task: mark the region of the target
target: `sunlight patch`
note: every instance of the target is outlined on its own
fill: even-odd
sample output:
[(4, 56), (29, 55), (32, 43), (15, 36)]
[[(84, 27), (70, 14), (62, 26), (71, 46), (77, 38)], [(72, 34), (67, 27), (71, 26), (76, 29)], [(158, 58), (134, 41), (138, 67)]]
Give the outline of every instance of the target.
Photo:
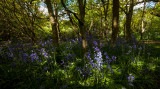
[(148, 65), (150, 70), (155, 70), (156, 66), (156, 65), (152, 63), (148, 63), (150, 64)]

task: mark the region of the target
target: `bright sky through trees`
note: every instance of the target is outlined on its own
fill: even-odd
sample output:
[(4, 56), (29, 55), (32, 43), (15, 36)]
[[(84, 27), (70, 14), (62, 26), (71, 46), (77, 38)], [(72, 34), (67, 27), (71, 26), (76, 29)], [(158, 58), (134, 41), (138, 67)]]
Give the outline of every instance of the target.
[[(39, 10), (43, 12), (43, 14), (48, 15), (48, 12), (46, 6), (42, 1), (39, 8)], [(146, 8), (147, 7), (153, 8), (155, 6), (156, 2), (150, 1), (151, 2), (147, 2)], [(139, 4), (135, 6), (134, 5), (134, 9), (140, 9), (138, 8), (142, 9), (144, 5), (144, 3), (141, 3)]]

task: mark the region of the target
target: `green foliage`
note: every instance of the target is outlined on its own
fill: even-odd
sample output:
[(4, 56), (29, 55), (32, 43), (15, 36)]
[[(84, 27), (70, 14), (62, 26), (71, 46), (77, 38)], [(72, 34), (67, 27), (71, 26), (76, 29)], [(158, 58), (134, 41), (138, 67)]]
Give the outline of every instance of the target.
[[(159, 88), (160, 76), (159, 77), (160, 62), (160, 58), (159, 51), (160, 53), (160, 48), (159, 44), (141, 44), (135, 41), (135, 39), (140, 39), (141, 28), (142, 22), (142, 9), (135, 10), (132, 19), (132, 30), (135, 37), (129, 42), (125, 41), (118, 36), (116, 43), (112, 45), (108, 41), (104, 40), (105, 36), (101, 38), (99, 37), (105, 33), (105, 29), (104, 8), (102, 4), (101, 0), (87, 0), (86, 9), (85, 22), (84, 26), (87, 34), (87, 51), (85, 56), (87, 61), (83, 60), (82, 45), (82, 38), (76, 33), (80, 33), (78, 26), (78, 21), (73, 14), (74, 13), (80, 19), (79, 13), (78, 4), (77, 0), (63, 0), (69, 10), (71, 10), (73, 13), (70, 13), (73, 21), (73, 25), (76, 31), (74, 31), (72, 27), (70, 22), (66, 16), (64, 9), (61, 5), (61, 1), (57, 0), (58, 15), (57, 19), (59, 23), (59, 32), (60, 37), (59, 46), (55, 47), (53, 45), (53, 34), (51, 26), (49, 20), (49, 16), (43, 14), (39, 9), (42, 2), (39, 0), (1, 0), (0, 3), (1, 7), (0, 8), (0, 41), (1, 39), (0, 48), (0, 87), (3, 89), (16, 89), (14, 88), (36, 89), (40, 88), (41, 89), (83, 89), (83, 88), (90, 89), (123, 89), (121, 88), (134, 89), (155, 89)], [(144, 40), (160, 40), (159, 28), (160, 30), (160, 18), (155, 16), (150, 13), (153, 12), (159, 12), (160, 8), (158, 3), (155, 8), (147, 8), (144, 16), (145, 30), (143, 33)], [(109, 1), (109, 7), (107, 17), (107, 24), (109, 32), (109, 37), (111, 36), (112, 24), (112, 1)], [(126, 18), (126, 13), (120, 12), (120, 18), (119, 22), (120, 26), (119, 36), (123, 36), (125, 27), (124, 26)], [(125, 9), (126, 2), (121, 2), (121, 8)], [(35, 41), (35, 44), (31, 44), (30, 40)], [(92, 20), (93, 18), (93, 26), (90, 28)], [(107, 0), (103, 0), (106, 2), (105, 7), (107, 3)], [(67, 18), (64, 21), (63, 17)], [(91, 33), (88, 33), (89, 28)], [(51, 0), (54, 4), (54, 0)], [(53, 7), (53, 12), (55, 9)], [(57, 49), (57, 52), (54, 50)]]

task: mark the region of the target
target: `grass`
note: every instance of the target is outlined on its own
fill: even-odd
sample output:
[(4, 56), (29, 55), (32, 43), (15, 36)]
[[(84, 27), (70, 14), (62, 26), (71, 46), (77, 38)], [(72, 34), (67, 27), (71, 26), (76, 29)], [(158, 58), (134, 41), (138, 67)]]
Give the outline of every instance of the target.
[[(159, 59), (160, 45), (158, 44), (140, 44), (135, 42), (129, 43), (120, 38), (114, 46), (110, 45), (105, 41), (101, 43), (94, 39), (90, 39), (88, 43), (86, 58), (88, 59), (88, 62), (84, 62), (81, 56), (81, 46), (79, 40), (72, 40), (64, 42), (61, 42), (58, 48), (60, 50), (59, 54), (55, 53), (54, 50), (51, 39), (39, 41), (36, 46), (34, 46), (27, 42), (27, 43), (20, 41), (7, 43), (0, 46), (0, 85), (1, 89), (23, 89), (21, 88), (28, 89), (83, 89), (142, 89), (156, 89), (160, 87), (160, 74), (159, 76), (160, 63)], [(60, 61), (56, 63), (57, 59), (54, 58), (55, 54), (59, 57)]]

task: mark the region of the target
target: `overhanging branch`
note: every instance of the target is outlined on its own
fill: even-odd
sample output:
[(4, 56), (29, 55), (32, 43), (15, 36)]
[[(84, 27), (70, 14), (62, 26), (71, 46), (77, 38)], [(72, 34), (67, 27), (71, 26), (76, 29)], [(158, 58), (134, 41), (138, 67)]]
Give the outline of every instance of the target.
[(151, 12), (150, 14), (155, 16), (160, 17), (160, 13)]
[(69, 12), (67, 13), (72, 13), (79, 22), (82, 23), (76, 14), (76, 13), (73, 12), (67, 8), (63, 1), (64, 0), (61, 0), (62, 5), (65, 9), (65, 11)]

